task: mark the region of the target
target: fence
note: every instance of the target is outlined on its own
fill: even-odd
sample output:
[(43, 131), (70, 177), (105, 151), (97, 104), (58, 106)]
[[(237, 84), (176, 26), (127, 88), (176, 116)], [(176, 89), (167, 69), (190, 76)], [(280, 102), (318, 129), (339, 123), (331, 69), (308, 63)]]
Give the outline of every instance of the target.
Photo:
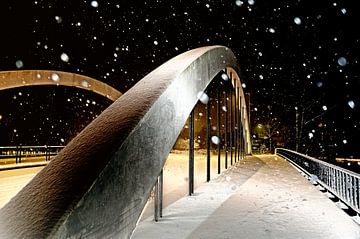
[(360, 199), (359, 195), (360, 189), (360, 174), (342, 168), (319, 160), (306, 155), (301, 154), (297, 152), (286, 149), (278, 148), (275, 152), (276, 154), (285, 158), (309, 175), (312, 179), (320, 184), (329, 191), (336, 196), (341, 200), (348, 206), (358, 213), (360, 213)]

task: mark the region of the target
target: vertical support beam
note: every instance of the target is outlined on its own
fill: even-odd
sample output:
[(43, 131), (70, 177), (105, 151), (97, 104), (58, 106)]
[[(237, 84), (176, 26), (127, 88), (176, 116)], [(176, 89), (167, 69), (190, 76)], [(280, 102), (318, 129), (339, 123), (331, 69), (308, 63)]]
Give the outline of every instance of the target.
[(207, 103), (206, 110), (207, 108), (206, 115), (207, 120), (206, 137), (206, 146), (207, 164), (207, 176), (206, 181), (209, 182), (210, 180), (211, 174), (211, 164), (210, 147), (210, 143), (211, 145), (210, 138), (210, 130), (211, 124), (210, 119), (211, 115), (210, 108), (210, 99)]
[(239, 152), (240, 154), (239, 145), (239, 141), (240, 135), (239, 130), (240, 126), (239, 117), (239, 103), (240, 105), (239, 98), (239, 86), (236, 86), (236, 112), (235, 116), (236, 122), (236, 153), (237, 151), (236, 157), (236, 161), (239, 161)]
[(221, 172), (221, 138), (220, 134), (221, 120), (220, 103), (220, 90), (218, 87), (217, 92), (217, 136), (219, 140), (219, 142), (217, 146), (218, 152), (218, 174), (222, 173)]
[(241, 104), (240, 87), (241, 87), (240, 85), (237, 89), (238, 93), (238, 98), (237, 96), (238, 104), (237, 113), (238, 129), (237, 128), (238, 136), (238, 161), (240, 160), (241, 150), (241, 129), (242, 125), (240, 111), (241, 113)]
[(227, 87), (225, 87), (225, 91), (224, 94), (225, 94), (224, 98), (225, 110), (226, 108), (225, 115), (225, 132), (224, 136), (225, 142), (224, 141), (225, 149), (225, 167), (227, 170), (228, 166), (228, 140), (227, 136), (228, 132), (228, 108), (227, 91)]
[(189, 124), (189, 195), (192, 195), (194, 191), (194, 108), (191, 112), (189, 120), (190, 121)]
[(159, 207), (159, 215), (161, 219), (163, 216), (163, 170), (162, 168), (160, 175), (159, 181), (160, 185), (159, 192), (160, 190), (159, 195), (159, 200), (160, 198)]
[(238, 114), (237, 105), (237, 87), (235, 79), (234, 81), (234, 161), (236, 164), (237, 154), (237, 125), (237, 112)]
[[(242, 112), (242, 101), (241, 94), (239, 97), (239, 125), (240, 123), (239, 132), (240, 140), (239, 144), (240, 158), (241, 160), (243, 157), (243, 152), (242, 154), (243, 149), (242, 145), (243, 137), (242, 133), (243, 129)], [(240, 91), (240, 89), (238, 90)], [(240, 94), (240, 92), (238, 93)]]
[(158, 177), (155, 184), (154, 193), (154, 221), (157, 222), (158, 222), (159, 216), (159, 179)]
[(229, 110), (230, 108), (229, 115), (230, 120), (229, 123), (229, 142), (230, 152), (230, 156), (231, 166), (233, 163), (233, 154), (232, 150), (233, 142), (233, 133), (232, 135), (233, 128), (233, 124), (232, 120), (233, 116), (232, 110), (233, 110), (232, 98), (233, 94), (232, 88), (232, 84), (230, 81), (230, 90), (229, 94), (230, 104)]

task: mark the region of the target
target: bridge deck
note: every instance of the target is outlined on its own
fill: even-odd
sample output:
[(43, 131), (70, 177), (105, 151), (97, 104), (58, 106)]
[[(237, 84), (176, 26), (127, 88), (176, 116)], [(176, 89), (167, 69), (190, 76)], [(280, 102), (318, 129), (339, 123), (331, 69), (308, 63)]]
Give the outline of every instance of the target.
[(259, 156), (257, 157), (249, 157), (241, 161), (214, 180), (197, 188), (194, 196), (182, 198), (164, 209), (164, 217), (156, 224), (151, 217), (140, 222), (132, 238), (136, 239), (141, 238), (328, 238), (360, 238), (360, 227), (352, 219), (306, 179), (294, 168), (283, 159), (275, 156)]

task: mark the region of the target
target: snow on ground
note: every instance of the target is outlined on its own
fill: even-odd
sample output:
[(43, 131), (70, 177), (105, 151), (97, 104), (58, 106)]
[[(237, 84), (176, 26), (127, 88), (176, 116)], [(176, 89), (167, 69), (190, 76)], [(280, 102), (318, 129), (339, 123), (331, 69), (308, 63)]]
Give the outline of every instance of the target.
[(285, 160), (274, 156), (261, 156), (257, 157), (249, 157), (239, 162), (210, 183), (203, 184), (196, 189), (194, 196), (186, 196), (164, 208), (164, 216), (159, 222), (155, 223), (152, 216), (140, 222), (133, 235), (132, 239), (148, 238), (264, 238), (360, 238), (360, 228), (353, 220), (307, 180)]

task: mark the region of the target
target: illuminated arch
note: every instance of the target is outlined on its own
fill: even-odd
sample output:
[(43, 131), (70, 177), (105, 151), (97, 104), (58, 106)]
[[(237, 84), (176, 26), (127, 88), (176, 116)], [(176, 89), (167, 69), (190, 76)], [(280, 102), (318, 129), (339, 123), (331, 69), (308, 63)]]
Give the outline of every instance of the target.
[[(0, 210), (0, 237), (9, 238), (129, 238), (146, 203), (150, 192), (173, 146), (189, 115), (198, 101), (199, 92), (204, 91), (217, 74), (227, 68), (233, 86), (238, 93), (236, 98), (242, 101), (242, 106), (246, 105), (243, 91), (238, 74), (238, 65), (235, 57), (231, 50), (222, 46), (212, 46), (195, 49), (184, 53), (168, 61), (150, 73), (110, 106), (67, 145), (40, 173)], [(242, 107), (243, 148), (247, 154), (251, 153), (249, 130), (246, 107)]]

